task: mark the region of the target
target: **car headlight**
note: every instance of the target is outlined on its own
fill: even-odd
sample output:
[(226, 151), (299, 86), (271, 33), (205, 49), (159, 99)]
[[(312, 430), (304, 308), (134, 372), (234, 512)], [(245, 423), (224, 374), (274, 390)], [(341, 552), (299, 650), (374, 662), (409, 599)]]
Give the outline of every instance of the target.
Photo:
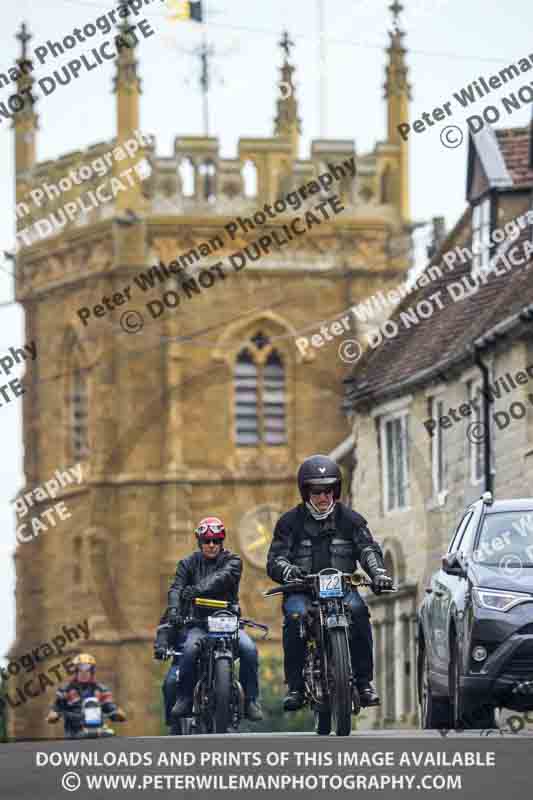
[(518, 604), (529, 601), (533, 601), (533, 597), (531, 594), (511, 591), (502, 591), (477, 587), (473, 587), (473, 596), (477, 605), (484, 608), (506, 612)]

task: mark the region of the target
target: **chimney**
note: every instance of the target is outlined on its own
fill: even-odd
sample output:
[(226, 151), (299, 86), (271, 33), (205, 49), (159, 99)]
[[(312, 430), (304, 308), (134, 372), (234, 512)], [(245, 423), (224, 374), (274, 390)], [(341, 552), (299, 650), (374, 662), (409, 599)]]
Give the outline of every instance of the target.
[(440, 248), (446, 236), (445, 219), (441, 216), (437, 217), (432, 217), (432, 224), (433, 228), (432, 237), (432, 242), (426, 249), (428, 258), (431, 259)]

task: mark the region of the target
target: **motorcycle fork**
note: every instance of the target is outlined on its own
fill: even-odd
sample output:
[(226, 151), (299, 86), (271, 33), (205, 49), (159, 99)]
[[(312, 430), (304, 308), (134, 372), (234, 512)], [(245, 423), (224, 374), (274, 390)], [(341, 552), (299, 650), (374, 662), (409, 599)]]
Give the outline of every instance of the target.
[(200, 717), (207, 710), (212, 682), (212, 660), (210, 657), (210, 652), (209, 643), (203, 641), (198, 657), (199, 667), (199, 677), (194, 689), (193, 698), (193, 713), (194, 717)]
[(325, 654), (324, 661), (324, 666), (327, 670), (327, 657), (329, 641), (327, 642), (329, 629), (324, 618), (331, 615), (342, 616), (346, 618), (347, 624), (336, 628), (338, 631), (339, 627), (343, 628), (347, 646), (348, 658), (349, 665), (350, 685), (352, 696), (355, 683), (355, 679), (352, 662), (351, 653), (351, 646), (349, 633), (350, 627), (350, 612), (348, 607), (342, 602), (336, 601), (328, 601), (327, 611), (321, 604), (320, 610), (321, 620), (321, 629), (323, 633), (324, 643), (323, 649)]

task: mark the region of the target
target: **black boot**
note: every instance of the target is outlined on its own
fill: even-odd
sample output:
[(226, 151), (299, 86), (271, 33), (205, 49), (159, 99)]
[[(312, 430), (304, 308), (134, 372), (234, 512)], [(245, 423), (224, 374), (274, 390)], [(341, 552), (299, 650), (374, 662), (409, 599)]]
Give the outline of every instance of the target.
[(171, 717), (183, 717), (191, 715), (192, 711), (192, 699), (182, 698), (178, 698), (175, 704), (171, 710)]
[(358, 690), (360, 697), (361, 706), (363, 707), (380, 706), (380, 700), (379, 696), (375, 691), (370, 681), (361, 681), (358, 685)]
[(253, 722), (258, 722), (263, 719), (263, 715), (262, 710), (260, 704), (257, 700), (251, 700), (246, 703), (245, 711), (245, 715), (247, 719)]
[(290, 688), (288, 693), (285, 697), (283, 701), (283, 707), (284, 711), (295, 711), (303, 707), (305, 700), (304, 692), (303, 689), (290, 690)]

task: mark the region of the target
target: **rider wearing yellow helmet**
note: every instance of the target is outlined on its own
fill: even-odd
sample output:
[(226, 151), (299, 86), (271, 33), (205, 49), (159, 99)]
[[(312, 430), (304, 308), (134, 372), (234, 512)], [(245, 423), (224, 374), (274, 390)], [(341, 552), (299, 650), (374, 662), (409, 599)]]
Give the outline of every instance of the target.
[(95, 697), (100, 703), (104, 714), (109, 715), (112, 721), (119, 722), (127, 720), (125, 712), (114, 703), (111, 691), (102, 684), (96, 682), (95, 676), (96, 670), (96, 659), (88, 653), (81, 653), (73, 659), (72, 664), (75, 670), (73, 680), (66, 685), (58, 688), (55, 701), (47, 716), (47, 722), (52, 724), (57, 722), (62, 715), (64, 719), (65, 735), (69, 738), (75, 737), (81, 728), (82, 720), (82, 702), (89, 697)]

